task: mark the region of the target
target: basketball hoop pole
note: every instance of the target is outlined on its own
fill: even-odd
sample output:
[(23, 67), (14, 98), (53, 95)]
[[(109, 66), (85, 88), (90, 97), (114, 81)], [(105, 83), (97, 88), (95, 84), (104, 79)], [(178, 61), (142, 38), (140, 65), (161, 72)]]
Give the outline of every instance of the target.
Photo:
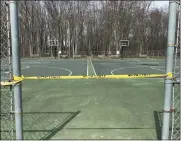
[(54, 56), (56, 60), (57, 57), (57, 46), (54, 46)]
[(121, 43), (120, 52), (120, 56), (122, 60), (123, 58), (123, 54), (124, 50), (123, 52), (124, 48), (124, 45), (123, 47)]
[(129, 40), (120, 40), (121, 44), (121, 46), (119, 50), (119, 55), (121, 58), (122, 60), (124, 56), (123, 54), (124, 52), (124, 47), (128, 47), (129, 45)]
[(52, 45), (50, 46), (51, 48), (51, 57), (53, 57), (52, 49)]
[[(58, 44), (58, 40), (54, 39), (53, 40), (49, 40), (48, 42), (51, 50), (51, 56), (53, 59), (53, 52), (54, 54), (55, 60), (57, 57), (57, 50)], [(53, 51), (54, 48), (54, 53)]]

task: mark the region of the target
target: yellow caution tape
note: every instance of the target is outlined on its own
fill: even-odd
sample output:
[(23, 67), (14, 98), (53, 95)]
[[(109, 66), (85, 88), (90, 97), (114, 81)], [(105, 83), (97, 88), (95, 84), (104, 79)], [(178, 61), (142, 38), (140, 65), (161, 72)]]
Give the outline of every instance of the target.
[(9, 86), (14, 85), (20, 82), (21, 81), (14, 81), (10, 82), (1, 82), (0, 85), (3, 86)]
[(170, 72), (168, 72), (167, 75), (168, 78), (173, 78), (173, 74)]
[(132, 78), (156, 78), (165, 77), (169, 76), (167, 77), (172, 77), (172, 73), (167, 73), (169, 74), (133, 74), (117, 75), (101, 75), (85, 76), (87, 75), (83, 76), (33, 76), (27, 77), (23, 76), (19, 77), (18, 76), (14, 76), (14, 80), (16, 81), (29, 80), (37, 80), (39, 79), (44, 80), (51, 79), (49, 80), (62, 79), (95, 79), (93, 78), (100, 79), (119, 79), (123, 78), (124, 79), (129, 78), (127, 79)]
[(13, 77), (13, 81), (11, 82), (1, 82), (2, 87), (3, 86), (14, 85), (24, 80), (51, 80), (68, 79), (96, 79), (94, 78), (99, 79), (121, 79), (138, 78), (163, 78), (167, 77), (169, 78), (173, 78), (173, 74), (170, 72), (166, 74), (133, 74), (117, 75), (101, 75), (85, 76), (87, 75), (83, 76), (33, 76), (27, 77), (23, 76), (19, 77), (20, 76), (15, 76)]

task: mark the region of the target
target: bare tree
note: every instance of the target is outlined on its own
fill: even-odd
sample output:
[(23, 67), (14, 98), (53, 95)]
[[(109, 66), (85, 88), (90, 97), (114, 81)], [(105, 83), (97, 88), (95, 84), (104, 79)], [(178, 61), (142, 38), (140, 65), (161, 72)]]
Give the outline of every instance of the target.
[[(104, 54), (108, 56), (115, 54), (119, 50), (121, 50), (120, 45), (120, 40), (126, 39), (130, 39), (130, 46), (125, 49), (125, 56), (138, 56), (142, 54), (146, 54), (152, 56), (158, 55), (159, 50), (164, 50), (166, 43), (167, 22), (168, 14), (168, 10), (158, 9), (150, 10), (151, 1), (79, 1), (45, 1), (41, 2), (35, 1), (19, 1), (20, 6), (21, 24), (20, 29), (21, 33), (22, 51), (24, 57), (28, 56), (31, 57), (35, 54), (41, 56), (46, 54), (52, 50), (48, 48), (47, 40), (51, 38), (55, 38), (59, 41), (59, 45), (58, 49), (62, 51), (63, 54), (73, 57), (80, 54), (93, 55)], [(133, 37), (129, 38), (131, 34)]]

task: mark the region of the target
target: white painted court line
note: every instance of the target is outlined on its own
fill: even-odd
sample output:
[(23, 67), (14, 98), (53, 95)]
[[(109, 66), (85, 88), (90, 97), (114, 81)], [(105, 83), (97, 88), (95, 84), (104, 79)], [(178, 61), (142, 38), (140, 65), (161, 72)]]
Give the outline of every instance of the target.
[[(140, 66), (136, 66), (134, 67), (123, 67), (125, 68), (121, 67), (123, 68), (118, 68), (111, 71), (111, 74), (114, 75), (114, 73), (112, 72), (119, 70), (130, 68), (140, 68)], [(141, 66), (141, 68), (144, 67), (148, 67), (146, 66)]]
[(114, 73), (112, 72), (119, 70), (130, 68), (149, 68), (160, 71), (166, 71), (162, 69), (153, 68), (155, 67), (142, 66), (136, 66), (134, 67), (130, 67), (118, 68), (111, 71), (111, 74), (114, 75)]
[[(23, 69), (27, 69), (31, 67), (27, 65), (26, 64), (24, 68), (20, 68), (23, 70)], [(5, 71), (7, 72), (3, 72), (6, 74), (11, 73), (9, 71)]]
[(97, 76), (97, 74), (93, 65), (91, 60), (90, 58), (90, 62), (93, 69), (95, 75)]
[(20, 62), (23, 64), (47, 64), (51, 62), (43, 61), (42, 62), (36, 61), (38, 62), (34, 61), (29, 61), (27, 62)]
[(72, 71), (69, 70), (69, 69), (57, 67), (53, 67), (43, 66), (33, 66), (36, 67), (40, 67), (53, 68), (65, 70), (70, 72), (71, 73), (67, 76), (71, 76), (72, 75)]
[(136, 65), (131, 62), (127, 62), (131, 64), (131, 65), (136, 67)]
[(23, 68), (20, 69), (27, 69), (31, 67), (27, 65)]
[(53, 62), (55, 61), (56, 62), (64, 60), (64, 59), (51, 60), (47, 60), (49, 59), (45, 60), (47, 59), (43, 60), (39, 60), (43, 62), (45, 61), (48, 62), (50, 61)]
[(123, 58), (123, 60), (117, 59), (113, 59), (111, 60), (123, 62), (136, 61), (142, 61), (139, 59), (128, 59), (124, 60)]
[(150, 67), (151, 69), (161, 71), (165, 71), (165, 70), (154, 67)]
[(87, 60), (87, 77), (88, 75), (88, 58)]

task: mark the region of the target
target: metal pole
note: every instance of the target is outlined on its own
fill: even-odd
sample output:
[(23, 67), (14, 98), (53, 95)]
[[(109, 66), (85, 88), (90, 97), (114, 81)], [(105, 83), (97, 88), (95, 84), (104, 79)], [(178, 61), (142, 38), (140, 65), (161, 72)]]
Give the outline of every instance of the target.
[[(167, 58), (166, 63), (167, 61), (166, 68), (166, 73), (171, 72), (173, 73), (174, 54), (175, 42), (176, 24), (176, 19), (177, 5), (176, 1), (170, 1), (169, 4), (169, 15), (168, 32), (167, 49)], [(163, 114), (162, 131), (162, 140), (168, 140), (169, 138), (169, 132), (170, 114), (171, 102), (173, 83), (172, 79), (171, 79), (167, 77), (165, 79), (165, 85), (164, 102)]]
[[(12, 57), (13, 71), (13, 75), (16, 76), (21, 76), (20, 56), (20, 52), (19, 37), (19, 29), (18, 12), (18, 6), (16, 1), (9, 1), (10, 11), (10, 17), (11, 29), (11, 33), (12, 51)], [(21, 83), (19, 83), (14, 86), (14, 103), (15, 109), (14, 109), (15, 116), (15, 120), (16, 138), (18, 140), (22, 140), (23, 138), (23, 128), (22, 111), (22, 94)]]
[(51, 57), (53, 57), (52, 48), (52, 44), (51, 47)]
[(122, 46), (121, 55), (122, 56), (121, 59), (125, 58), (124, 57), (124, 46)]

